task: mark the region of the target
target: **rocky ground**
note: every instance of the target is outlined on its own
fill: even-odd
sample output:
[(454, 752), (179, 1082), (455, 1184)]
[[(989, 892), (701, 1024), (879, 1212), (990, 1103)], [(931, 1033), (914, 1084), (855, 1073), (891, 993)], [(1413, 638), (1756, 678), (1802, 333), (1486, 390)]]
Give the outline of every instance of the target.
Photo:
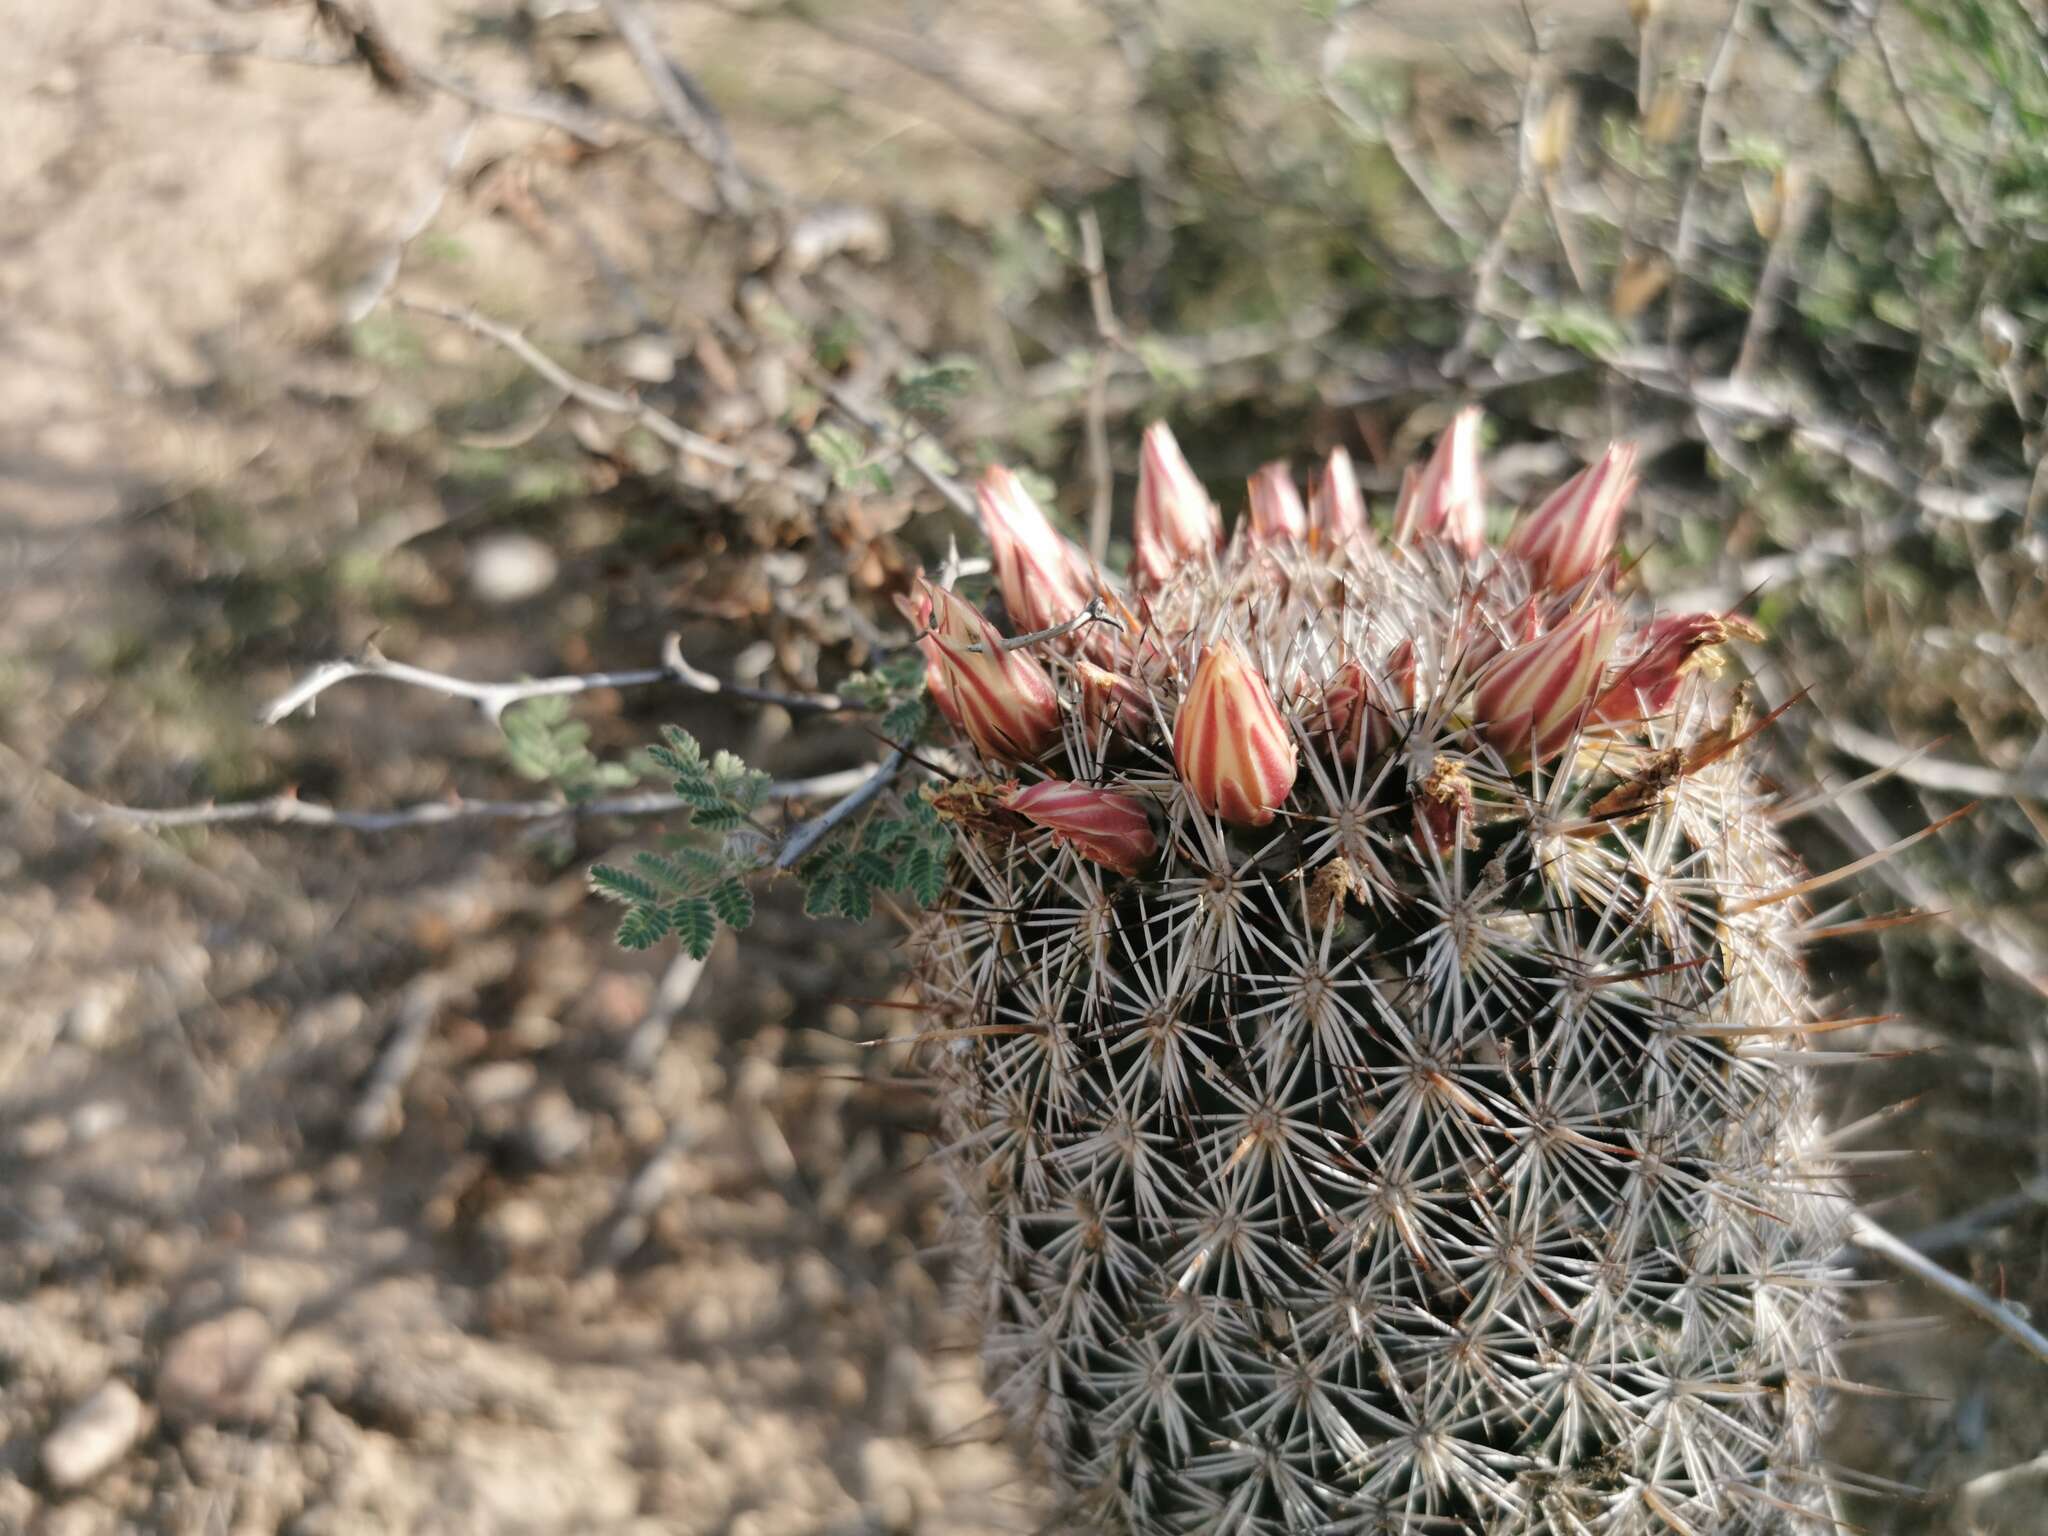
[[(786, 888), (702, 969), (617, 951), (582, 871), (641, 827), (482, 823), (375, 836), (263, 825), (150, 832), (91, 819), (104, 801), (154, 806), (282, 792), (356, 808), (544, 793), (508, 770), (501, 733), (457, 700), (361, 681), (276, 725), (253, 716), (313, 663), (363, 647), (474, 678), (649, 665), (672, 627), (697, 662), (737, 677), (790, 678), (817, 661), (827, 611), (880, 585), (918, 533), (907, 498), (872, 497), (858, 521), (792, 534), (789, 506), (661, 481), (619, 430), (541, 399), (527, 370), (459, 327), (392, 310), (393, 292), (482, 308), (724, 440), (774, 453), (794, 384), (770, 348), (749, 353), (719, 321), (810, 324), (789, 229), (706, 235), (718, 192), (697, 157), (632, 133), (604, 148), (433, 85), (382, 91), (295, 0), (0, 1), (0, 659), (0, 1536), (185, 1533), (1030, 1532), (1057, 1515), (987, 1413), (967, 1337), (950, 1318), (926, 1105), (892, 998), (891, 924), (811, 923)], [(1029, 381), (999, 301), (1045, 189), (1099, 187), (1103, 159), (1146, 154), (1113, 46), (1070, 47), (1110, 6), (869, 3), (831, 11), (852, 30), (734, 19), (728, 6), (647, 2), (765, 181), (842, 212), (832, 300), (899, 349), (971, 349), (1010, 386)], [(1928, 1295), (1901, 1288), (1869, 1302), (1884, 1332), (1851, 1363), (1901, 1396), (1858, 1400), (1843, 1447), (1854, 1463), (1934, 1486), (2018, 1466), (1967, 1509), (1871, 1503), (1882, 1529), (2021, 1536), (2038, 1530), (2038, 1372), (1981, 1328), (1912, 1331)], [(2034, 1036), (1990, 1020), (1952, 1065), (1916, 1059), (1857, 1091), (1857, 1112), (1923, 1091), (1909, 1139), (1929, 1171), (1892, 1210), (1908, 1230), (2006, 1193), (2039, 1104)], [(588, 4), (381, 0), (390, 38), (496, 102), (567, 84), (651, 114), (643, 80)], [(782, 775), (820, 772), (873, 757), (861, 733), (670, 697), (598, 692), (577, 702), (610, 757), (675, 719)], [(1967, 1232), (1946, 1258), (1994, 1292), (2043, 1272), (2022, 1202), (1993, 1243)], [(1445, 6), (1379, 6), (1387, 49), (1443, 46)], [(1947, 978), (1900, 974), (1898, 1007), (1941, 1024)], [(1623, 37), (1629, 6), (1584, 0), (1544, 15)], [(1523, 10), (1493, 6), (1509, 43), (1459, 31), (1460, 60), (1507, 52)], [(991, 256), (965, 270), (940, 230)]]

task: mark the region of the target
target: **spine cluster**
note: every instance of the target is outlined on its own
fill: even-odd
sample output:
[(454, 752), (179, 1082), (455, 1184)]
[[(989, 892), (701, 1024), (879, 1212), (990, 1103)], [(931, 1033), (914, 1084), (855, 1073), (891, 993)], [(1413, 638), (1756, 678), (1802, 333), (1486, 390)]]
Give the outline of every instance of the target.
[(1464, 413), (1404, 484), (1388, 539), (1377, 536), (1348, 458), (1333, 453), (1304, 495), (1283, 465), (1260, 471), (1232, 537), (1163, 426), (1144, 439), (1132, 587), (1107, 582), (1000, 469), (982, 484), (983, 520), (1012, 629), (1057, 630), (1094, 601), (1114, 618), (1021, 646), (957, 594), (925, 585), (915, 603), (934, 701), (984, 772), (939, 797), (958, 834), (950, 889), (913, 934), (917, 973), (938, 1055), (960, 1250), (993, 1391), (1087, 1520), (1109, 1530), (1715, 1536), (1830, 1529), (1816, 1437), (1840, 1320), (1836, 1252), (1844, 1214), (1803, 1061), (1817, 1019), (1801, 966), (1797, 877), (1744, 752), (1750, 729), (1711, 685), (1711, 655), (1742, 623), (1723, 614), (1636, 616), (1616, 593), (1615, 551), (1635, 467), (1617, 446), (1489, 543), (1475, 416)]

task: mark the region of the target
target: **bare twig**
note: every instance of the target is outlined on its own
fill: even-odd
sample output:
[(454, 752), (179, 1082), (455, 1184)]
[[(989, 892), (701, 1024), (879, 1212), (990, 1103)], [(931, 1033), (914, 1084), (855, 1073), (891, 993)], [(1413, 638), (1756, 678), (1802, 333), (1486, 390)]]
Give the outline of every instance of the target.
[(1106, 560), (1113, 499), (1113, 479), (1106, 425), (1106, 390), (1112, 353), (1124, 347), (1124, 338), (1113, 309), (1098, 217), (1092, 208), (1084, 210), (1079, 218), (1082, 241), (1082, 265), (1088, 284), (1092, 310), (1099, 341), (1092, 363), (1085, 420), (1087, 451), (1092, 490), (1089, 542), (1090, 557), (1099, 565)]
[(472, 110), (444, 144), (439, 175), (428, 192), (407, 215), (390, 244), (371, 270), (348, 289), (342, 303), (343, 318), (351, 325), (361, 321), (378, 305), (398, 276), (407, 247), (426, 229), (442, 208), (470, 142), (479, 114)]
[[(999, 648), (1005, 652), (1017, 650), (1063, 637), (1090, 623), (1105, 623), (1118, 630), (1123, 628), (1122, 623), (1109, 613), (1105, 601), (1098, 596), (1090, 598), (1083, 610), (1067, 621), (1041, 630), (1004, 638), (999, 641)], [(965, 652), (979, 654), (985, 649), (979, 641), (960, 648)]]
[(756, 188), (738, 162), (734, 146), (716, 110), (666, 54), (652, 26), (634, 0), (602, 0), (616, 32), (633, 57), (663, 115), (679, 139), (708, 165), (720, 203), (727, 212), (744, 215), (753, 211)]
[(635, 1028), (622, 1054), (622, 1061), (632, 1072), (643, 1073), (651, 1070), (663, 1046), (668, 1040), (674, 1021), (688, 1004), (702, 977), (707, 961), (679, 948), (663, 976), (647, 1013)]
[(1395, 114), (1375, 112), (1344, 89), (1340, 77), (1346, 33), (1341, 26), (1332, 26), (1320, 52), (1319, 85), (1324, 98), (1342, 120), (1366, 140), (1384, 145), (1395, 165), (1431, 215), (1454, 237), (1461, 249), (1479, 247), (1487, 233), (1439, 193), (1419, 145)]
[(614, 1268), (626, 1262), (647, 1240), (653, 1214), (674, 1188), (684, 1154), (697, 1139), (697, 1134), (687, 1123), (672, 1123), (664, 1138), (626, 1184), (601, 1244), (591, 1256)]
[[(575, 801), (537, 799), (512, 801), (467, 799), (459, 795), (386, 810), (350, 811), (300, 799), (290, 791), (255, 800), (161, 808), (102, 806), (74, 811), (75, 820), (86, 826), (123, 825), (158, 830), (248, 822), (276, 825), (299, 825), (369, 833), (402, 831), (476, 820), (541, 822), (670, 815), (690, 807), (676, 795), (652, 792)], [(845, 793), (864, 784), (871, 770), (865, 766), (767, 785), (764, 800), (807, 800)]]
[(1071, 141), (1039, 117), (999, 102), (983, 83), (966, 78), (942, 51), (924, 39), (891, 35), (875, 28), (857, 28), (837, 19), (838, 7), (786, 2), (766, 10), (742, 11), (722, 2), (728, 13), (756, 17), (788, 17), (840, 42), (885, 59), (940, 86), (974, 110), (1032, 138), (1056, 152), (1094, 170), (1113, 176), (1121, 171), (1087, 146)]
[(786, 871), (802, 861), (840, 824), (870, 803), (886, 789), (909, 761), (910, 755), (906, 747), (897, 747), (867, 774), (866, 778), (841, 799), (818, 816), (801, 824), (786, 838), (774, 861), (776, 871)]
[(1675, 350), (1681, 343), (1689, 317), (1687, 284), (1698, 281), (1693, 263), (1700, 243), (1699, 205), (1709, 169), (1725, 158), (1725, 145), (1720, 139), (1720, 113), (1735, 77), (1734, 63), (1748, 32), (1751, 0), (1736, 0), (1700, 90), (1695, 160), (1682, 195), (1677, 229), (1671, 253), (1672, 269), (1666, 318), (1666, 345)]
[[(624, 128), (647, 133), (662, 131), (654, 125), (584, 106), (569, 97), (548, 91), (512, 97), (487, 91), (447, 72), (439, 66), (404, 57), (401, 64), (408, 78), (491, 114), (536, 122), (559, 130), (591, 148), (607, 148), (619, 142)], [(160, 33), (138, 39), (142, 43), (180, 54), (223, 59), (241, 59), (319, 68), (351, 66), (364, 62), (357, 49), (279, 48), (253, 40), (236, 39), (217, 34), (181, 36)], [(384, 49), (387, 59), (400, 58), (386, 40)]]
[(664, 643), (661, 667), (555, 676), (511, 682), (483, 682), (387, 659), (372, 645), (361, 657), (323, 662), (258, 712), (261, 724), (277, 724), (303, 708), (310, 709), (321, 694), (341, 683), (360, 678), (380, 679), (470, 701), (495, 725), (513, 704), (539, 697), (573, 695), (597, 690), (669, 684), (707, 695), (722, 695), (781, 706), (797, 713), (836, 713), (858, 709), (834, 693), (798, 694), (728, 683), (689, 664), (681, 652), (679, 635), (670, 634)]
[(362, 1085), (347, 1123), (348, 1135), (357, 1145), (385, 1139), (394, 1134), (401, 1123), (399, 1111), (404, 1089), (421, 1060), (429, 1034), (444, 1007), (509, 974), (517, 959), (517, 947), (506, 941), (465, 947), (451, 965), (419, 976), (406, 986), (398, 1001), (395, 1022)]
[(2022, 1346), (2038, 1360), (2048, 1364), (2048, 1336), (2044, 1336), (2013, 1309), (1993, 1299), (1975, 1285), (1939, 1265), (1858, 1210), (1849, 1216), (1850, 1242), (1937, 1289)]
[[(774, 861), (774, 869), (781, 872), (793, 868), (810, 854), (836, 827), (868, 805), (890, 785), (912, 758), (907, 744), (896, 746), (871, 772), (868, 778), (820, 815), (799, 825), (787, 836)], [(939, 574), (939, 586), (952, 589), (962, 569), (957, 547), (950, 544)]]
[(1878, 734), (1839, 722), (1821, 719), (1814, 727), (1818, 736), (1837, 749), (1864, 762), (1888, 768), (1893, 776), (1928, 789), (1978, 798), (2017, 798), (2048, 800), (2048, 773), (2007, 773), (1986, 767), (1919, 755)]
[(695, 433), (633, 395), (615, 391), (568, 372), (516, 330), (492, 320), (471, 309), (462, 309), (400, 294), (391, 301), (400, 308), (453, 322), (506, 348), (549, 384), (596, 410), (627, 416), (678, 451), (729, 469), (748, 471), (758, 477), (788, 481), (809, 501), (822, 500), (822, 487), (799, 484), (786, 469), (757, 463), (736, 450)]
[(2048, 1175), (2040, 1175), (2030, 1180), (2019, 1189), (1981, 1204), (1955, 1217), (1921, 1230), (1904, 1239), (1915, 1250), (1932, 1259), (1952, 1250), (1972, 1248), (1986, 1232), (2033, 1210), (2048, 1206)]
[(1818, 203), (1819, 179), (1797, 164), (1787, 165), (1776, 189), (1776, 223), (1731, 377), (1739, 380), (1756, 371), (1772, 334), (1787, 290), (1794, 275), (1799, 243)]
[[(834, 406), (877, 442), (887, 442), (887, 428), (826, 373), (808, 360), (800, 357), (796, 361), (807, 378), (824, 393)], [(917, 453), (918, 439), (913, 437), (903, 445), (902, 455), (916, 473), (967, 519), (978, 520), (978, 510), (974, 498), (951, 476), (928, 463)]]

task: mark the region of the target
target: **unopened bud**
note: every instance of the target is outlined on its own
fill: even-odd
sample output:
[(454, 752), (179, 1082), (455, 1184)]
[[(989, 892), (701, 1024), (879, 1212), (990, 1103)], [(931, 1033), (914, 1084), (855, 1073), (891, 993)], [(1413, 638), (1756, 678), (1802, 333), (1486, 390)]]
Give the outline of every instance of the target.
[(991, 465), (977, 488), (977, 501), (1006, 609), (1014, 622), (1027, 632), (1048, 629), (1072, 620), (1089, 602), (1089, 588), (1076, 571), (1085, 568), (1085, 558), (1058, 534), (1017, 476), (1001, 465)]
[(1274, 543), (1297, 542), (1305, 537), (1309, 518), (1286, 461), (1277, 461), (1264, 466), (1248, 481), (1250, 533), (1253, 543)]
[(939, 711), (964, 732), (983, 756), (1016, 761), (1033, 760), (1051, 744), (1060, 726), (1057, 692), (1043, 666), (1024, 649), (1006, 650), (997, 628), (965, 601), (948, 590), (922, 582), (915, 617), (929, 631), (918, 641), (927, 661), (927, 686)]
[(1604, 600), (1589, 607), (1554, 630), (1497, 658), (1481, 677), (1475, 689), (1473, 711), (1478, 733), (1512, 763), (1541, 762), (1556, 754), (1576, 733), (1619, 631), (1620, 618), (1612, 603)]
[(1086, 859), (1128, 876), (1134, 876), (1157, 855), (1159, 844), (1141, 800), (1136, 796), (1069, 781), (1049, 780), (1011, 794), (1006, 806), (1031, 822), (1052, 832), (1056, 841), (1070, 847)]
[(1204, 649), (1174, 723), (1173, 753), (1180, 777), (1201, 809), (1241, 826), (1265, 826), (1285, 801), (1299, 769), (1296, 749), (1267, 685), (1235, 642), (1226, 640)]
[(1341, 549), (1351, 542), (1370, 537), (1370, 524), (1350, 454), (1340, 446), (1331, 450), (1312, 489), (1309, 508), (1309, 525), (1319, 532), (1326, 548)]
[(1146, 692), (1129, 677), (1083, 660), (1075, 665), (1075, 675), (1080, 691), (1080, 713), (1091, 740), (1096, 739), (1105, 728), (1132, 734), (1153, 716), (1152, 702)]
[(1413, 642), (1405, 639), (1389, 661), (1387, 687), (1376, 681), (1361, 662), (1354, 658), (1338, 668), (1324, 695), (1322, 725), (1335, 746), (1338, 759), (1347, 765), (1364, 756), (1368, 761), (1383, 752), (1398, 738), (1402, 725), (1396, 712), (1413, 710), (1415, 699), (1415, 672)]
[(1536, 585), (1557, 593), (1568, 592), (1606, 563), (1618, 541), (1623, 511), (1638, 482), (1634, 470), (1637, 453), (1633, 444), (1611, 444), (1597, 461), (1585, 468), (1552, 493), (1516, 527), (1507, 542), (1508, 551), (1524, 560)]
[(1478, 442), (1480, 414), (1475, 406), (1461, 409), (1441, 438), (1428, 464), (1405, 480), (1395, 518), (1394, 539), (1401, 545), (1429, 539), (1447, 543), (1469, 558), (1478, 555), (1485, 543), (1484, 490), (1480, 473)]
[(1217, 509), (1193, 473), (1169, 429), (1161, 422), (1147, 427), (1142, 442), (1138, 491), (1134, 517), (1135, 575), (1141, 588), (1157, 588), (1188, 562), (1209, 560), (1222, 543), (1222, 525)]

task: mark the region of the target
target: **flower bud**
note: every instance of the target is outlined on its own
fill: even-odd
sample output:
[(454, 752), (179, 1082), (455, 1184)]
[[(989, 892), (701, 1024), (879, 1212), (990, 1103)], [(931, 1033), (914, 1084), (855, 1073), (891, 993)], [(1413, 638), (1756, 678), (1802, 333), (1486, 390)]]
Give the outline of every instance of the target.
[(1128, 677), (1086, 661), (1077, 662), (1074, 670), (1080, 691), (1080, 712), (1090, 740), (1097, 740), (1105, 727), (1132, 734), (1153, 717), (1152, 703), (1146, 692)]
[(1089, 587), (1077, 572), (1086, 567), (1085, 557), (1058, 534), (1016, 475), (1001, 465), (991, 465), (976, 490), (983, 529), (990, 544), (999, 585), (1009, 617), (1026, 632), (1048, 629), (1073, 619), (1089, 602)]
[(1135, 574), (1140, 588), (1160, 587), (1184, 563), (1211, 558), (1222, 542), (1222, 524), (1216, 508), (1193, 473), (1166, 424), (1154, 422), (1144, 433), (1134, 520)]
[(915, 618), (928, 631), (918, 642), (927, 660), (927, 683), (934, 703), (943, 715), (966, 733), (978, 751), (985, 756), (1025, 762), (1041, 754), (1056, 736), (1060, 719), (1057, 692), (1043, 666), (1024, 649), (1004, 650), (1000, 633), (986, 618), (953, 592), (922, 582)]
[(1685, 674), (1700, 660), (1699, 653), (1736, 636), (1757, 640), (1762, 635), (1751, 622), (1738, 616), (1696, 613), (1664, 616), (1654, 620), (1645, 632), (1641, 649), (1633, 659), (1620, 667), (1594, 704), (1591, 718), (1604, 723), (1636, 723), (1668, 712), (1675, 702)]
[(1619, 630), (1620, 618), (1613, 604), (1605, 600), (1590, 606), (1554, 630), (1499, 657), (1480, 678), (1475, 689), (1473, 712), (1479, 734), (1513, 763), (1540, 762), (1558, 753), (1578, 729), (1582, 713), (1595, 691)]
[(1412, 711), (1415, 701), (1415, 675), (1413, 642), (1405, 639), (1390, 659), (1387, 680), (1395, 697), (1388, 698), (1388, 688), (1375, 681), (1361, 662), (1354, 658), (1340, 666), (1325, 692), (1322, 725), (1334, 743), (1339, 761), (1349, 765), (1363, 755), (1369, 760), (1384, 752), (1400, 735), (1401, 721), (1396, 711)]
[(1299, 491), (1285, 461), (1275, 461), (1262, 467), (1248, 482), (1250, 513), (1250, 539), (1254, 543), (1298, 542), (1306, 536), (1308, 518)]
[(1049, 780), (1011, 793), (1006, 807), (1053, 833), (1056, 842), (1071, 847), (1085, 859), (1132, 877), (1158, 853), (1159, 842), (1139, 797), (1071, 781)]
[(1624, 508), (1638, 482), (1634, 470), (1636, 450), (1633, 444), (1611, 444), (1598, 461), (1579, 472), (1549, 496), (1517, 526), (1507, 541), (1508, 550), (1529, 565), (1535, 583), (1553, 592), (1568, 592), (1605, 564), (1617, 544)]
[(1353, 540), (1370, 538), (1370, 524), (1351, 458), (1345, 449), (1340, 446), (1331, 450), (1311, 492), (1308, 524), (1320, 532), (1326, 548), (1341, 549)]
[(1239, 826), (1267, 825), (1293, 785), (1298, 768), (1296, 749), (1267, 685), (1234, 641), (1226, 640), (1204, 648), (1174, 723), (1173, 752), (1179, 775), (1201, 808)]
[(1441, 438), (1429, 462), (1420, 470), (1405, 477), (1395, 519), (1394, 542), (1407, 545), (1426, 539), (1447, 543), (1468, 558), (1476, 556), (1485, 544), (1484, 488), (1481, 480), (1478, 447), (1479, 408), (1469, 406), (1459, 412)]

